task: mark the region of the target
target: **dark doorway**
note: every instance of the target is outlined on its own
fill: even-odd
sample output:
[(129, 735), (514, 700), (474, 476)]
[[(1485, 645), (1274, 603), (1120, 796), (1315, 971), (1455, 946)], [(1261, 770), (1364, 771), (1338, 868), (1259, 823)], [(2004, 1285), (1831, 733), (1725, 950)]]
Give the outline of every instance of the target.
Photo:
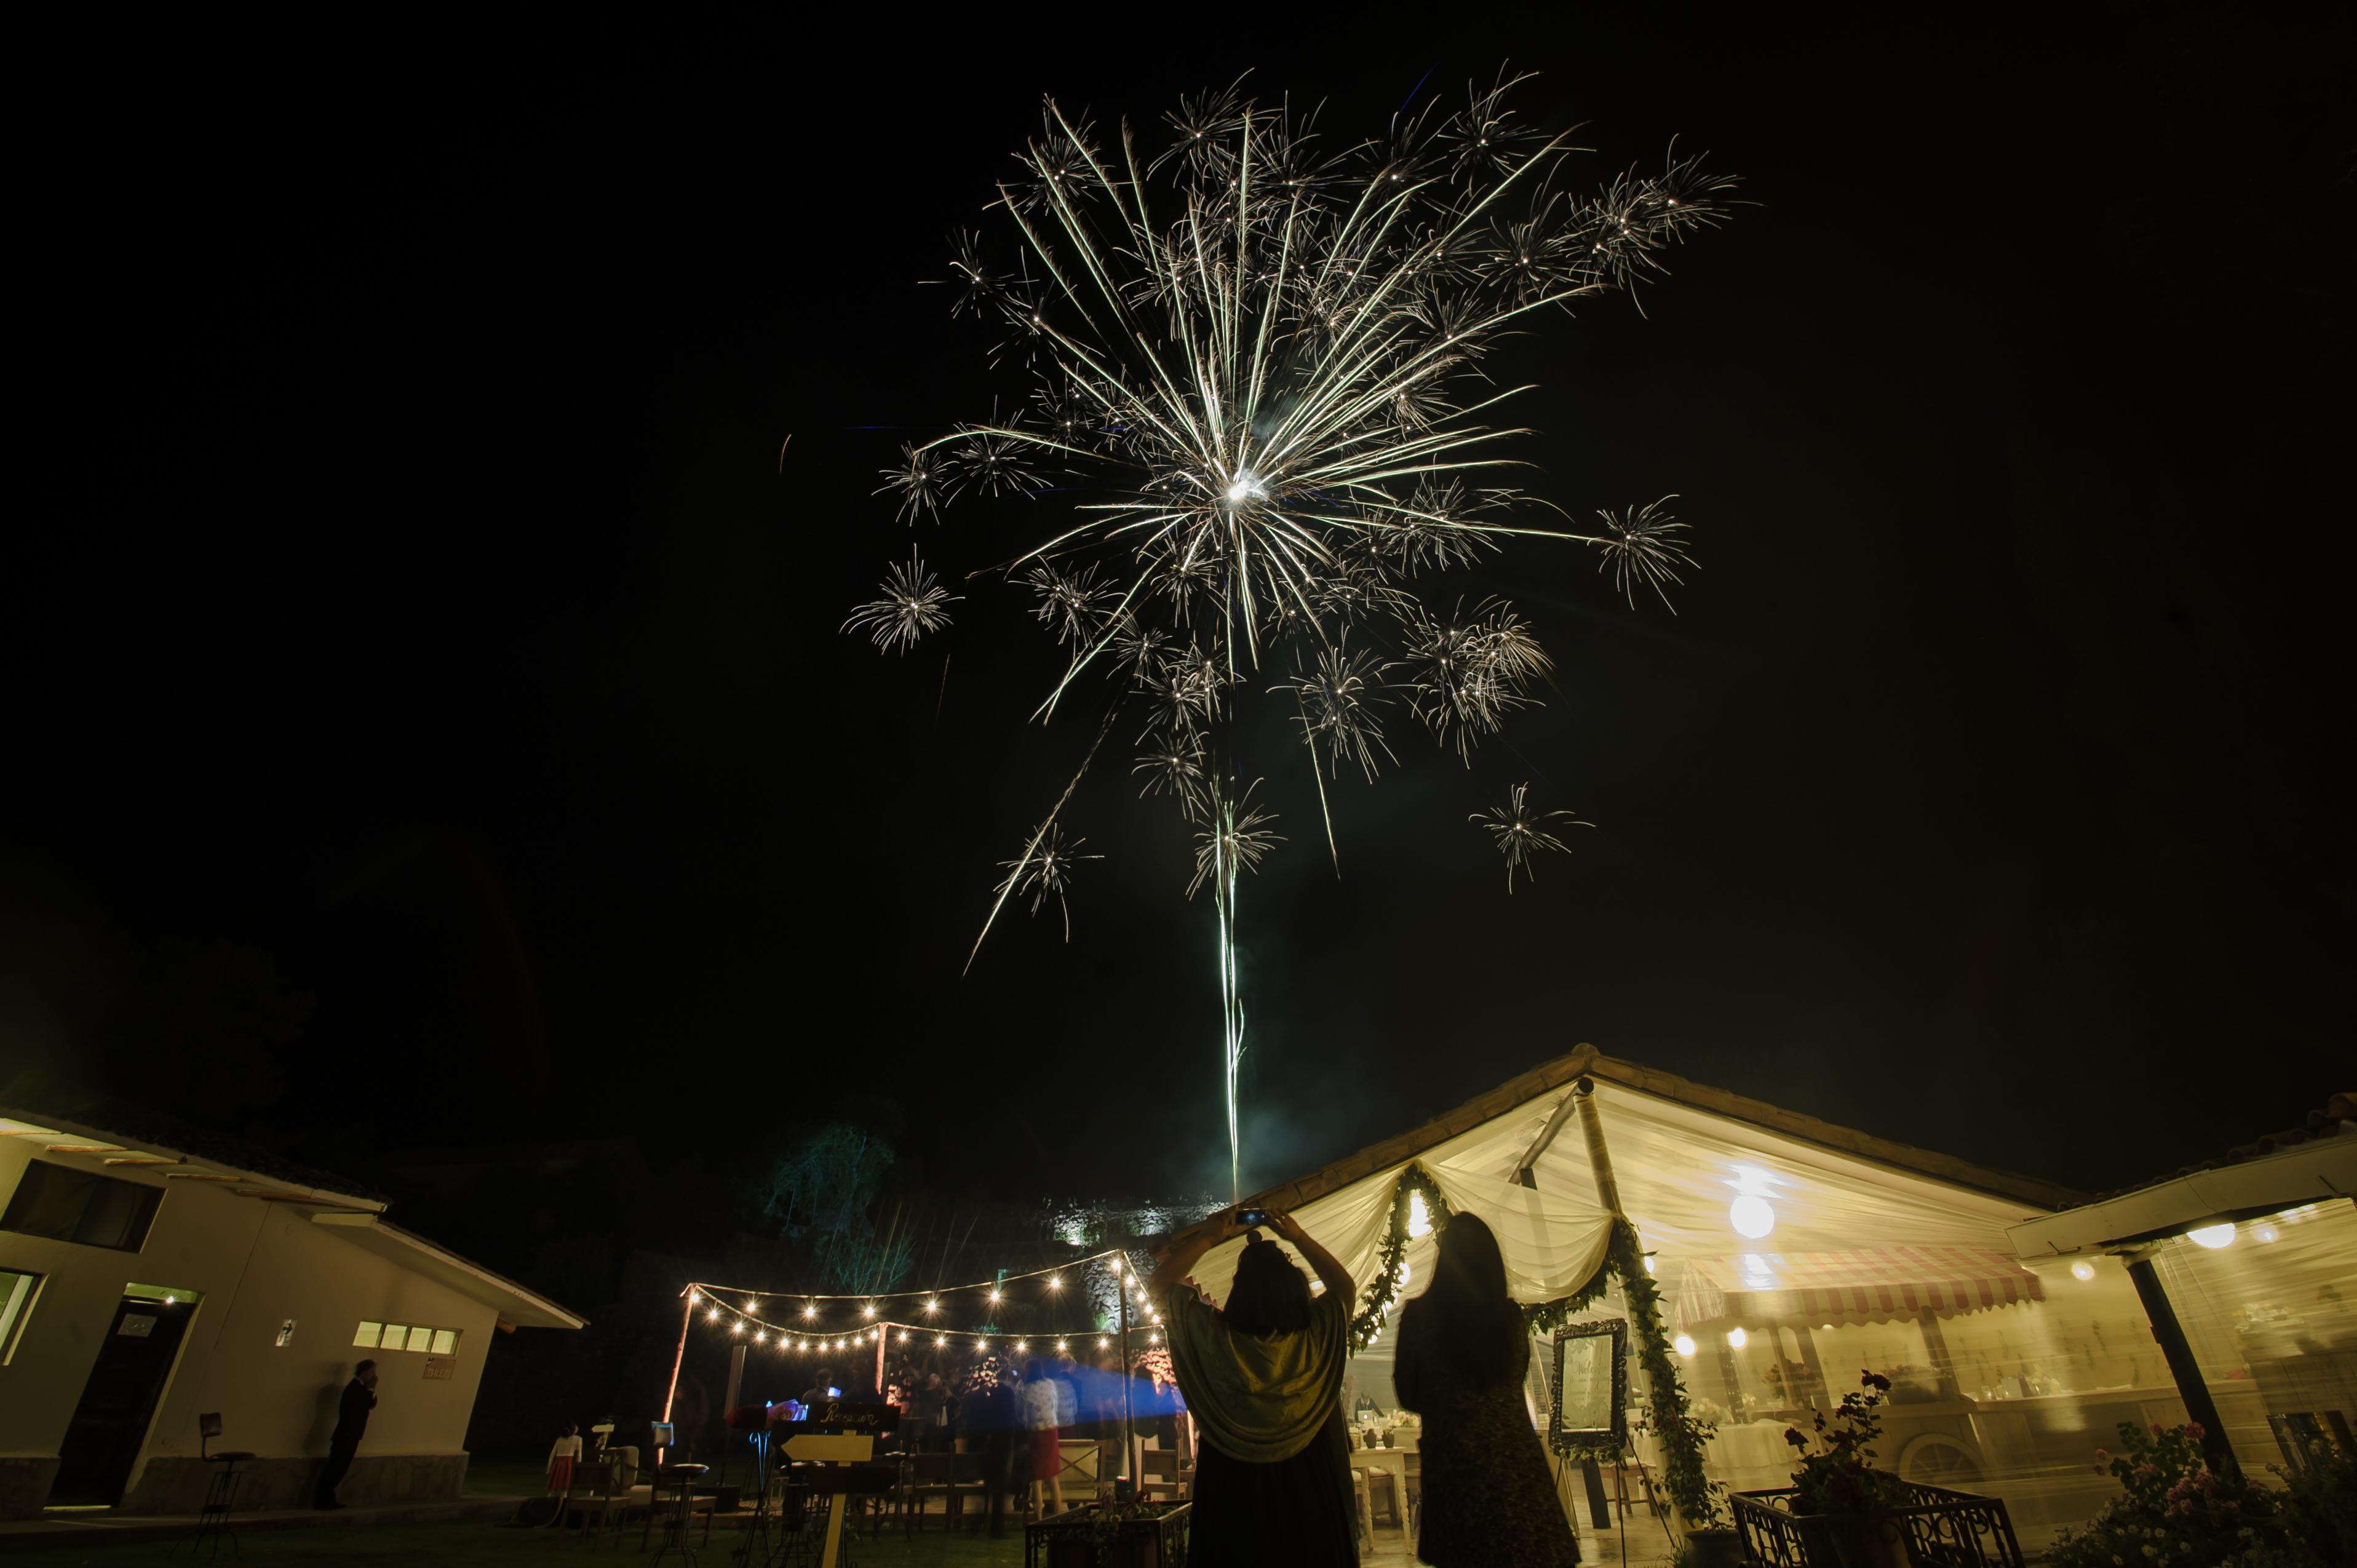
[(59, 1470), (48, 1498), (50, 1505), (113, 1505), (119, 1501), (131, 1467), (141, 1446), (194, 1306), (188, 1301), (127, 1295), (121, 1302), (61, 1444)]

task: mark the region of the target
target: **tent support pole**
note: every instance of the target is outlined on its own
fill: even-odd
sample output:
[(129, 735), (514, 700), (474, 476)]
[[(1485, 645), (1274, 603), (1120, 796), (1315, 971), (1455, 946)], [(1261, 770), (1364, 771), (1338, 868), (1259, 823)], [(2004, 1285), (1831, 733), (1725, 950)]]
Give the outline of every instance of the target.
[[(1535, 1190), (1534, 1168), (1536, 1162), (1555, 1140), (1567, 1119), (1574, 1113), (1576, 1102), (1582, 1098), (1584, 1090), (1577, 1088), (1560, 1101), (1541, 1132), (1517, 1163), (1516, 1178), (1524, 1188)], [(1584, 1078), (1579, 1082), (1584, 1085), (1589, 1081)]]
[[(683, 1293), (683, 1322), (663, 1408), (662, 1423), (671, 1425), (677, 1384), (683, 1359), (684, 1348), (695, 1305), (695, 1291), (692, 1288)], [(659, 1447), (655, 1449), (655, 1463), (659, 1467), (663, 1461), (665, 1450)]]
[(2148, 1251), (2127, 1262), (2127, 1269), (2147, 1315), (2154, 1338), (2159, 1347), (2190, 1419), (2203, 1427), (2202, 1446), (2211, 1470), (2223, 1477), (2239, 1477), (2240, 1471), (2215, 1404)]
[[(1568, 1103), (1576, 1104), (1579, 1114), (1599, 1202), (1617, 1219), (1625, 1219), (1600, 1121), (1593, 1098), (1594, 1080), (1584, 1074), (1577, 1079)], [(1539, 1147), (1544, 1148), (1545, 1140), (1544, 1136)]]

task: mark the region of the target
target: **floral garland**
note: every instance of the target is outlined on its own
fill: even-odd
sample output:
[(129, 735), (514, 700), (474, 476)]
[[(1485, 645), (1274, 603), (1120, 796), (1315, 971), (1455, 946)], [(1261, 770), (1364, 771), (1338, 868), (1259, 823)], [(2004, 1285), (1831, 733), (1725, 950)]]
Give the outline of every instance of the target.
[(1363, 1290), (1361, 1305), (1351, 1325), (1351, 1344), (1354, 1353), (1372, 1344), (1384, 1326), (1400, 1291), (1400, 1273), (1407, 1248), (1414, 1194), (1424, 1196), (1428, 1223), (1436, 1235), (1444, 1229), (1453, 1213), (1435, 1181), (1421, 1166), (1412, 1164), (1404, 1168), (1394, 1195), (1389, 1226), (1381, 1246), (1376, 1273)]
[[(1603, 1297), (1609, 1280), (1618, 1279), (1627, 1300), (1635, 1345), (1652, 1391), (1649, 1423), (1661, 1446), (1663, 1490), (1690, 1527), (1706, 1528), (1720, 1520), (1723, 1487), (1706, 1475), (1703, 1453), (1710, 1424), (1694, 1417), (1662, 1316), (1659, 1287), (1645, 1267), (1643, 1251), (1634, 1227), (1624, 1219), (1614, 1219), (1603, 1263), (1587, 1283), (1565, 1296), (1523, 1308), (1529, 1332), (1548, 1333)], [(1364, 1350), (1383, 1331), (1398, 1296), (1400, 1269), (1408, 1245), (1413, 1194), (1423, 1194), (1428, 1221), (1436, 1234), (1445, 1228), (1453, 1212), (1429, 1174), (1413, 1163), (1404, 1169), (1394, 1195), (1389, 1226), (1380, 1249), (1377, 1274), (1366, 1286), (1350, 1330), (1352, 1350)]]

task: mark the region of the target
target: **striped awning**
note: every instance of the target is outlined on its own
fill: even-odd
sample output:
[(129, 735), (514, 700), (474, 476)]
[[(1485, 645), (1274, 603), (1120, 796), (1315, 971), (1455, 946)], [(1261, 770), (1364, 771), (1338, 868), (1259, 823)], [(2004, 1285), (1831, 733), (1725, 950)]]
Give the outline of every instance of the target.
[(1855, 1251), (1793, 1253), (1760, 1252), (1689, 1260), (1675, 1316), (1680, 1329), (1725, 1321), (1865, 1324), (1912, 1318), (1927, 1310), (1943, 1316), (2044, 1298), (2040, 1278), (2002, 1253), (1961, 1246), (1924, 1245)]

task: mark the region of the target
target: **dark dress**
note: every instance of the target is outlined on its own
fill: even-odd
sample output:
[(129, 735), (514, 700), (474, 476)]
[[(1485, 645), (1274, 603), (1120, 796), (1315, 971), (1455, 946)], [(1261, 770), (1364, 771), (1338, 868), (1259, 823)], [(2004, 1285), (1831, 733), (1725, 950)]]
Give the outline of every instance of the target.
[(1355, 1568), (1358, 1563), (1356, 1500), (1350, 1475), (1348, 1437), (1339, 1408), (1304, 1451), (1276, 1463), (1251, 1463), (1230, 1457), (1206, 1440), (1200, 1446), (1195, 1473), (1189, 1562), (1210, 1568)]
[(1529, 1357), (1528, 1338), (1516, 1333), (1509, 1378), (1479, 1386), (1465, 1382), (1448, 1354), (1446, 1331), (1429, 1308), (1412, 1301), (1401, 1314), (1394, 1380), (1402, 1405), (1423, 1415), (1419, 1559), (1438, 1568), (1565, 1568), (1579, 1561), (1578, 1549), (1524, 1402), (1523, 1385)]

